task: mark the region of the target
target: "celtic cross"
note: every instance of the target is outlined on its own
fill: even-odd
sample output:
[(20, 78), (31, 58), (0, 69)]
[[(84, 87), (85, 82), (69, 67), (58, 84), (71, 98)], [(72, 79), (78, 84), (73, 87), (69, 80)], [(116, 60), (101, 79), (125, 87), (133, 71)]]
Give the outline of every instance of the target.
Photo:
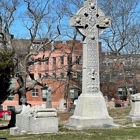
[(83, 48), (83, 72), (82, 89), (82, 93), (94, 93), (100, 91), (99, 69), (99, 55), (98, 40), (99, 34), (101, 34), (105, 28), (109, 27), (111, 23), (110, 18), (110, 17), (104, 15), (104, 14), (101, 9), (100, 10), (97, 6), (97, 0), (85, 0), (84, 3), (84, 7), (83, 7), (78, 11), (76, 15), (72, 16), (71, 17), (70, 22), (71, 26), (72, 26), (76, 27), (79, 32), (85, 37)]

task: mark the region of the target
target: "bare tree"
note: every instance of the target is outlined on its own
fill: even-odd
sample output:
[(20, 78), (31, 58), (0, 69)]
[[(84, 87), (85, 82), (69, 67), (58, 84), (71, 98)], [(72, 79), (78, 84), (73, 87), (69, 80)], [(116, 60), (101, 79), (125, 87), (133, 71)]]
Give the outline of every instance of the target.
[[(9, 89), (10, 93), (19, 95), (19, 104), (23, 104), (20, 102), (26, 102), (26, 92), (31, 90), (36, 86), (34, 85), (39, 85), (43, 87), (47, 88), (50, 86), (46, 83), (43, 83), (42, 81), (43, 77), (38, 79), (34, 79), (34, 78), (30, 72), (29, 67), (34, 63), (40, 61), (40, 62), (44, 62), (45, 60), (44, 56), (40, 59), (34, 61), (32, 58), (38, 55), (40, 51), (41, 51), (45, 52), (46, 48), (51, 43), (60, 35), (59, 25), (60, 19), (61, 18), (57, 16), (57, 23), (56, 28), (57, 34), (54, 35), (54, 30), (55, 29), (51, 30), (53, 25), (54, 25), (54, 20), (56, 23), (56, 17), (55, 15), (55, 19), (51, 19), (51, 2), (53, 1), (49, 0), (40, 2), (41, 1), (24, 0), (25, 4), (27, 5), (27, 9), (23, 15), (23, 20), (22, 20), (25, 27), (28, 29), (30, 37), (26, 44), (24, 43), (20, 49), (18, 48), (20, 50), (24, 50), (25, 52), (24, 54), (20, 53), (23, 55), (22, 58), (16, 56), (19, 56), (19, 54), (16, 54), (14, 59), (16, 68), (16, 75), (17, 81), (19, 85), (18, 88)], [(26, 85), (26, 80), (27, 76), (30, 76), (32, 83), (28, 88)], [(34, 42), (36, 38), (39, 38), (40, 42), (38, 49), (34, 44)], [(44, 30), (44, 34), (42, 34), (41, 29), (42, 25), (43, 27), (45, 26), (46, 32), (46, 34)], [(25, 20), (25, 15), (26, 17), (29, 20)], [(50, 18), (49, 22), (46, 22), (48, 18), (49, 20)]]
[[(130, 0), (117, 0), (119, 1), (111, 0), (107, 0), (103, 1), (99, 0), (99, 7), (107, 14), (105, 15), (110, 15), (111, 19), (111, 27), (105, 30), (105, 31), (101, 36), (100, 38), (103, 43), (104, 48), (103, 49), (106, 53), (106, 55), (102, 56), (102, 62), (106, 62), (101, 64), (103, 68), (101, 71), (101, 75), (102, 77), (106, 77), (105, 83), (107, 82), (108, 84), (113, 81), (117, 87), (122, 86), (124, 86), (127, 90), (128, 95), (130, 93), (129, 88), (130, 85), (136, 86), (137, 77), (136, 76), (138, 72), (138, 61), (138, 56), (133, 54), (139, 54), (140, 49), (139, 44), (139, 36), (140, 32), (139, 27), (139, 22), (138, 22), (140, 18), (139, 13), (139, 4), (140, 4), (138, 0), (134, 0), (133, 2)], [(129, 66), (125, 64), (129, 59), (131, 62), (132, 58), (134, 61)]]
[(128, 53), (135, 53), (138, 51), (139, 47), (139, 37), (140, 31), (138, 27), (140, 26), (138, 20), (139, 22), (140, 17), (139, 14), (139, 10), (138, 5), (139, 7), (139, 1), (137, 0), (132, 1), (130, 0), (117, 0), (119, 1), (111, 0), (106, 0), (104, 1), (99, 1), (99, 5), (101, 8), (106, 14), (107, 15), (111, 16), (111, 27), (105, 30), (105, 32), (101, 35), (101, 39), (102, 39), (104, 44), (105, 44), (106, 49), (107, 49), (112, 52), (117, 52), (119, 55), (120, 51), (122, 53), (130, 52)]
[(8, 47), (12, 46), (11, 44), (11, 40), (13, 36), (14, 35), (11, 35), (9, 30), (13, 23), (15, 18), (16, 10), (20, 4), (20, 1), (18, 0), (10, 0), (12, 1), (5, 0), (1, 0), (0, 5), (1, 8), (0, 13), (0, 38), (2, 43), (1, 48), (3, 48), (6, 52), (8, 48)]

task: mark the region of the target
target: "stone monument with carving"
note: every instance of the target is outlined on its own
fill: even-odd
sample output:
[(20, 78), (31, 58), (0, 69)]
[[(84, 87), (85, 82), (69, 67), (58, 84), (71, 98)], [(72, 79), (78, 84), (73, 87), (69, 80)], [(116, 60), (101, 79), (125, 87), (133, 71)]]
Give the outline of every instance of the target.
[(10, 128), (10, 134), (12, 135), (16, 135), (33, 134), (50, 133), (58, 132), (58, 122), (57, 113), (56, 109), (52, 108), (46, 108), (46, 105), (30, 107), (30, 105), (23, 105), (22, 110), (22, 112), (20, 114), (16, 115), (16, 127), (14, 127)]
[(76, 27), (79, 32), (84, 36), (83, 55), (83, 66), (82, 93), (79, 97), (76, 106), (74, 113), (69, 119), (69, 123), (64, 126), (65, 127), (69, 129), (78, 130), (84, 129), (101, 128), (117, 128), (120, 126), (118, 125), (113, 123), (113, 118), (110, 117), (108, 113), (106, 104), (103, 96), (100, 90), (99, 71), (99, 58), (98, 41), (98, 37), (101, 32), (107, 27), (111, 25), (110, 17), (104, 15), (104, 13), (97, 6), (97, 0), (84, 0), (84, 7), (83, 7), (78, 11), (76, 15), (72, 16), (71, 17), (71, 23), (70, 21), (71, 26), (72, 26)]
[(132, 108), (129, 114), (126, 118), (127, 121), (131, 122), (140, 121), (140, 93), (136, 93), (138, 94), (131, 95), (131, 102)]

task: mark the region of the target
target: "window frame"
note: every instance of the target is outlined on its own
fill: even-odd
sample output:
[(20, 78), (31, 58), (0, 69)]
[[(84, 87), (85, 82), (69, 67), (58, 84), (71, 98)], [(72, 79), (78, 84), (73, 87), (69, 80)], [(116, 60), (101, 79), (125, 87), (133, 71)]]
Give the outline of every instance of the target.
[(52, 61), (53, 65), (56, 65), (56, 57), (52, 57)]
[(39, 57), (38, 60), (38, 65), (41, 65), (41, 57)]
[(38, 89), (36, 88), (35, 87), (32, 91), (32, 97), (38, 97)]
[(64, 73), (60, 73), (60, 79), (64, 79)]
[(55, 79), (56, 79), (56, 73), (52, 73), (52, 78)]
[(45, 64), (48, 65), (49, 65), (49, 57), (45, 57)]
[(63, 65), (64, 63), (64, 57), (62, 56), (60, 56), (60, 64)]

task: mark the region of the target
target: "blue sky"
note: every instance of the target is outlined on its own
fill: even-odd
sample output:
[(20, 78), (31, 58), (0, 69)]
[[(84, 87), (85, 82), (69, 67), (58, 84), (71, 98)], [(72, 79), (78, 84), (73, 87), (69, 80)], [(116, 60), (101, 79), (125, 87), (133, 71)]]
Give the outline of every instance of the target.
[[(26, 5), (21, 5), (23, 6), (19, 6), (21, 7), (17, 9), (17, 11), (14, 22), (13, 23), (13, 24), (10, 29), (10, 33), (14, 35), (15, 38), (24, 38), (28, 39), (30, 36), (29, 37), (29, 32), (23, 25), (22, 21), (21, 16), (23, 16), (23, 12), (24, 13), (26, 9)], [(70, 22), (70, 18), (68, 17), (64, 17), (61, 21), (61, 31), (62, 29), (66, 31), (66, 29), (68, 30), (68, 27), (70, 27), (69, 22)], [(56, 29), (57, 25), (58, 22), (56, 20), (56, 24), (54, 24), (53, 28)], [(30, 19), (26, 17), (24, 17), (25, 22), (26, 21), (29, 21)], [(44, 33), (46, 30), (46, 28), (44, 28)], [(63, 25), (63, 24), (67, 25), (67, 27)], [(63, 28), (67, 28), (65, 29)], [(64, 31), (63, 32), (64, 34)]]
[(20, 18), (21, 18), (20, 15), (25, 11), (26, 7), (25, 5), (21, 5), (20, 8), (17, 9), (17, 12), (13, 23), (10, 29), (10, 33), (15, 35), (13, 36), (16, 38), (23, 38), (27, 36), (28, 36), (28, 31), (27, 30), (23, 25)]

